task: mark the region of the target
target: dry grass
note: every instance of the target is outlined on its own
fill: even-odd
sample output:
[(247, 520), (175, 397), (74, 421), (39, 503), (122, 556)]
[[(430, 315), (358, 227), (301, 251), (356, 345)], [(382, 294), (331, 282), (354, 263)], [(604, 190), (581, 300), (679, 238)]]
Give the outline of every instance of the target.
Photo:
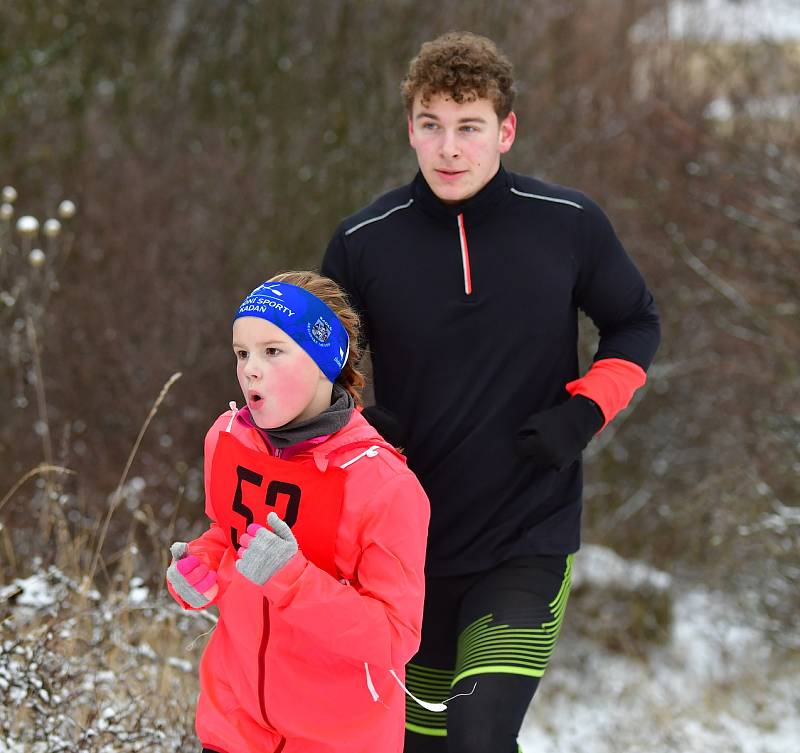
[(186, 751), (198, 749), (193, 730), (193, 707), (197, 689), (195, 661), (201, 648), (186, 649), (192, 639), (208, 629), (208, 621), (198, 614), (184, 614), (162, 596), (143, 598), (145, 591), (122, 587), (102, 596), (96, 591), (84, 593), (77, 580), (52, 567), (4, 589), (0, 609), (0, 731), (0, 750), (56, 753), (60, 751)]
[[(72, 524), (68, 517), (70, 495), (65, 493), (71, 470), (45, 463), (25, 473), (0, 500), (0, 509), (24, 508), (37, 523), (34, 529), (17, 529), (13, 538), (0, 522), (0, 571), (10, 583), (0, 590), (0, 750), (56, 753), (60, 751), (186, 751), (198, 748), (193, 729), (193, 709), (197, 691), (197, 662), (203, 638), (215, 621), (208, 613), (184, 613), (168, 596), (162, 584), (167, 552), (160, 537), (173, 537), (176, 516), (164, 530), (144, 510), (123, 504), (129, 496), (126, 480), (142, 438), (178, 373), (163, 386), (139, 432), (103, 519), (94, 518), (91, 526)], [(136, 540), (145, 537), (148, 551), (164, 550), (162, 557), (144, 559)], [(114, 541), (107, 540), (111, 520), (116, 514)], [(40, 482), (27, 495), (32, 478)]]

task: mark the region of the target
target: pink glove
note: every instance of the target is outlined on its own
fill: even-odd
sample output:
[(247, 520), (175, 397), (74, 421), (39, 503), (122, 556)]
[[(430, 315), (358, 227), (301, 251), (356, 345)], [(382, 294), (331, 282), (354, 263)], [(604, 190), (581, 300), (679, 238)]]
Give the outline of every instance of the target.
[(218, 593), (217, 576), (216, 572), (209, 569), (197, 556), (188, 554), (188, 545), (183, 542), (176, 542), (170, 548), (174, 559), (167, 572), (167, 576), (171, 584), (178, 595), (193, 607), (200, 608), (204, 606), (214, 599)]

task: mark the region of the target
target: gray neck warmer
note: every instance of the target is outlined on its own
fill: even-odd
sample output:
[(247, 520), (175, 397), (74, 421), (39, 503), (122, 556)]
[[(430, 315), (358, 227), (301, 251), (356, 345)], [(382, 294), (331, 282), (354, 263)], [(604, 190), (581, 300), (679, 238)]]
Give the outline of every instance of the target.
[(354, 407), (354, 401), (350, 393), (338, 384), (333, 384), (332, 403), (330, 407), (317, 416), (297, 423), (263, 431), (267, 436), (272, 446), (278, 449), (282, 449), (306, 440), (335, 433), (349, 422)]

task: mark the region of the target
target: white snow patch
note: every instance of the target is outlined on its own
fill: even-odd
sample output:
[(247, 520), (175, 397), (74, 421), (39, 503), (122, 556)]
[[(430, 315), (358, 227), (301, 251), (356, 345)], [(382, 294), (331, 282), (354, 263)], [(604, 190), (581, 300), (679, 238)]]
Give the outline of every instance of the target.
[(24, 745), (14, 740), (4, 740), (0, 737), (0, 753), (28, 753)]
[(15, 598), (16, 605), (38, 608), (51, 606), (57, 602), (57, 595), (52, 585), (47, 582), (47, 575), (39, 573), (23, 579), (17, 579), (10, 585), (0, 589), (0, 602), (12, 596), (21, 589), (20, 593)]
[(143, 580), (139, 577), (133, 577), (129, 584), (128, 602), (134, 605), (139, 605), (146, 601), (149, 595), (149, 588), (143, 584)]
[(167, 660), (167, 664), (180, 670), (186, 673), (194, 672), (194, 665), (190, 661), (176, 657), (169, 657)]
[(724, 750), (733, 753), (796, 753), (800, 736), (800, 685), (796, 682), (798, 665), (789, 666), (774, 659), (767, 637), (746, 622), (745, 615), (718, 593), (697, 589), (675, 600), (675, 621), (670, 644), (654, 651), (643, 661), (613, 653), (587, 639), (561, 637), (549, 669), (523, 725), (519, 740), (524, 753), (563, 753), (570, 750), (585, 753), (638, 753), (646, 750), (655, 753), (705, 753)]
[(579, 555), (575, 556), (572, 581), (573, 587), (582, 586), (601, 587), (620, 586), (632, 591), (644, 586), (651, 586), (658, 590), (668, 589), (672, 581), (671, 576), (644, 563), (624, 559), (608, 548), (603, 546), (586, 544), (582, 546)]

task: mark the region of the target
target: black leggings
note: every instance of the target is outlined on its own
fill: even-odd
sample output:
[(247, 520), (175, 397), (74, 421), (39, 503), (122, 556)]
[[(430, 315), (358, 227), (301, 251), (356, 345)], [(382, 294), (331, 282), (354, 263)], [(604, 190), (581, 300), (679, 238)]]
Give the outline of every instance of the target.
[(421, 648), (407, 667), (407, 685), (413, 694), (425, 701), (438, 702), (457, 694), (475, 692), (448, 702), (448, 712), (436, 713), (425, 710), (407, 697), (405, 753), (518, 753), (517, 736), (524, 716), (548, 664), (560, 630), (570, 588), (572, 556), (519, 556), (487, 572), (453, 577), (427, 579)]

